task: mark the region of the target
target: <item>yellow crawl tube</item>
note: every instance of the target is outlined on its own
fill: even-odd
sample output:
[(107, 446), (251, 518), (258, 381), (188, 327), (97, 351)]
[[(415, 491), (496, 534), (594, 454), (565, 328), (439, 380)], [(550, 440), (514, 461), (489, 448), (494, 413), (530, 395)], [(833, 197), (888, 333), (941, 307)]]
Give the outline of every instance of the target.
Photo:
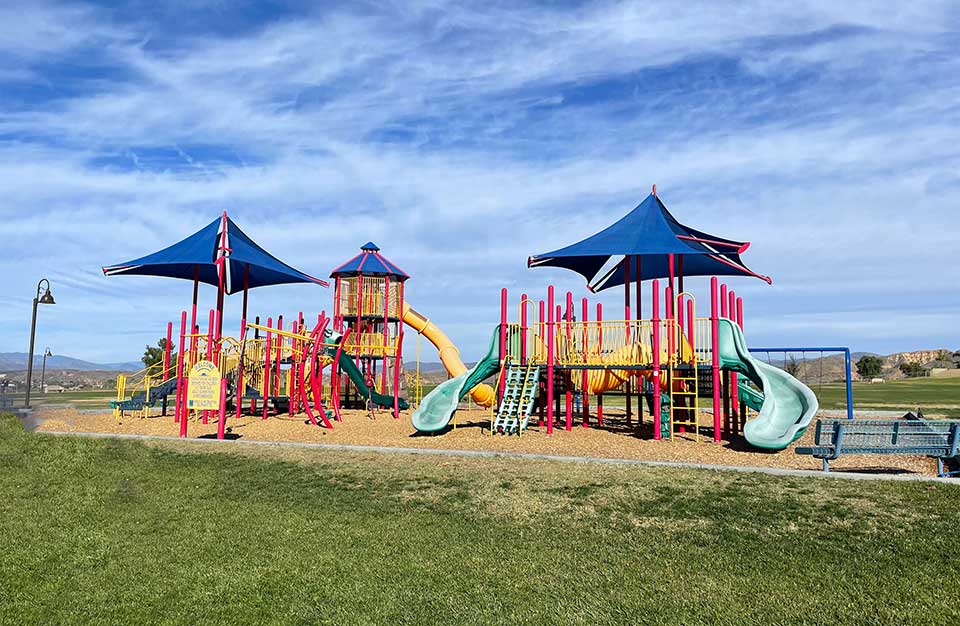
[[(467, 372), (467, 368), (461, 360), (459, 351), (446, 334), (429, 320), (404, 302), (402, 316), (402, 321), (427, 338), (438, 350), (440, 359), (446, 370), (451, 377), (459, 376)], [(473, 400), (479, 405), (486, 407), (492, 406), (494, 399), (494, 391), (489, 385), (482, 383), (476, 386), (469, 392)]]

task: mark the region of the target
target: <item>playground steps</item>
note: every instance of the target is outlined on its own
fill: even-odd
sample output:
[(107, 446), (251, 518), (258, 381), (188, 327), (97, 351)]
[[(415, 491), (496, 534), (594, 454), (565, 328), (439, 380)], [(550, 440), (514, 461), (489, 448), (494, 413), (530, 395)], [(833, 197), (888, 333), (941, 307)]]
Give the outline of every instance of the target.
[(504, 388), (502, 401), (494, 416), (492, 432), (506, 434), (521, 433), (526, 427), (536, 399), (539, 387), (540, 367), (536, 365), (523, 365), (510, 363), (507, 367), (504, 376)]

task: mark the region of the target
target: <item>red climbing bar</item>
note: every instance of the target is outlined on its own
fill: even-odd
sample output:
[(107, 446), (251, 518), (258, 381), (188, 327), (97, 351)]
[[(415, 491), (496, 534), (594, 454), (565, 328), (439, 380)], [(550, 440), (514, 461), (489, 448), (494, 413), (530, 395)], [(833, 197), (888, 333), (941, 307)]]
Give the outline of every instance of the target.
[(554, 401), (554, 338), (555, 331), (554, 320), (554, 286), (549, 284), (548, 288), (547, 305), (547, 330), (546, 334), (547, 346), (547, 357), (546, 388), (547, 396), (546, 400), (547, 406), (547, 435), (552, 434), (553, 430), (554, 412), (553, 399)]

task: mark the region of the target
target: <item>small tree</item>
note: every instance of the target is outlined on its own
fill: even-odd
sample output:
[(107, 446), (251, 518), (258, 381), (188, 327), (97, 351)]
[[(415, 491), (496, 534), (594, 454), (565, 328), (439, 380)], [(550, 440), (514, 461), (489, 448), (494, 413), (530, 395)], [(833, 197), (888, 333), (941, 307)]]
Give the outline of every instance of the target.
[[(166, 351), (167, 341), (165, 338), (161, 338), (155, 347), (147, 345), (141, 360), (144, 363), (145, 367), (149, 367), (163, 363), (164, 355)], [(175, 344), (171, 343), (171, 351), (172, 353)]]
[(784, 370), (792, 376), (798, 377), (801, 367), (800, 363), (797, 362), (793, 355), (790, 355), (789, 360), (785, 364)]
[(918, 377), (923, 375), (927, 372), (920, 363), (914, 362), (904, 362), (899, 367), (900, 371), (909, 378)]
[(863, 379), (868, 379), (876, 377), (881, 374), (883, 366), (883, 360), (879, 357), (871, 355), (864, 355), (856, 363), (857, 374)]

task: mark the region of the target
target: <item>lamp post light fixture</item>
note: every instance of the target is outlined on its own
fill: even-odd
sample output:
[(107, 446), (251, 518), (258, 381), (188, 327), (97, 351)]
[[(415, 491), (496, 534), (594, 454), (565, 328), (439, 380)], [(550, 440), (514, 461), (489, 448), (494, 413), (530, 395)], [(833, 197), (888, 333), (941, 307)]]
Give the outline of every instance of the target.
[[(36, 295), (33, 302), (31, 329), (27, 368), (26, 393), (24, 407), (30, 409), (30, 402), (35, 339), (36, 324), (38, 304), (46, 304), (51, 305), (56, 304), (50, 290), (50, 283), (48, 279), (44, 278), (38, 282)], [(46, 284), (45, 291), (41, 294), (41, 290), (45, 282)]]
[(41, 379), (39, 389), (41, 393), (45, 394), (45, 368), (46, 360), (48, 356), (54, 356), (50, 350), (47, 346), (43, 355), (42, 364), (42, 368)]

